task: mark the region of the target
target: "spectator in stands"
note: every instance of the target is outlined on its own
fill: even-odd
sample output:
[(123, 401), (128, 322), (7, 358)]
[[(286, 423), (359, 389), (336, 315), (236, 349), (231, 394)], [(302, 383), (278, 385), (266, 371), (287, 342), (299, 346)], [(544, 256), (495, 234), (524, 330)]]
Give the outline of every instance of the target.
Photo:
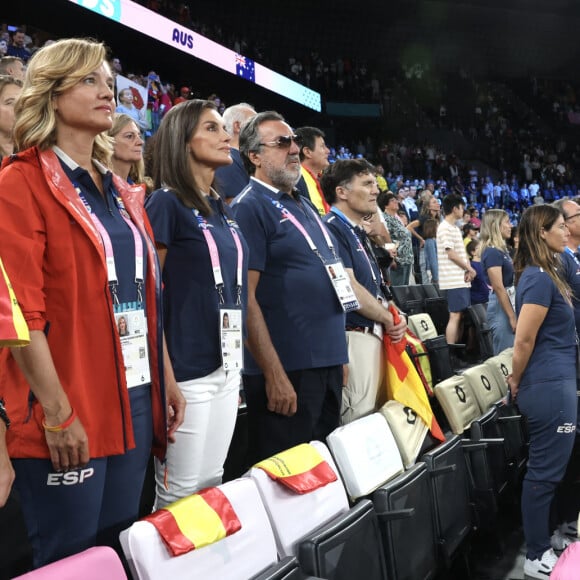
[(230, 154), (233, 161), (231, 165), (220, 166), (216, 171), (216, 181), (219, 187), (218, 191), (223, 198), (229, 203), (245, 188), (249, 181), (249, 176), (239, 152), (239, 136), (242, 125), (249, 119), (254, 116), (256, 112), (253, 106), (247, 103), (240, 103), (230, 106), (224, 111), (223, 118), (227, 132), (231, 135), (230, 150)]
[[(427, 268), (425, 254), (425, 249), (426, 239), (424, 235), (424, 228), (425, 222), (429, 219), (433, 219), (440, 222), (440, 205), (436, 198), (431, 194), (429, 190), (424, 190), (421, 195), (422, 200), (419, 215), (417, 219), (410, 222), (407, 226), (413, 237), (418, 240), (419, 250), (419, 264), (422, 283), (427, 283), (428, 278), (427, 273)], [(436, 249), (431, 249), (431, 258), (436, 257)], [(434, 273), (432, 267), (430, 272)]]
[(425, 283), (431, 282), (433, 284), (438, 284), (439, 280), (436, 237), (439, 219), (429, 218), (424, 222), (422, 230), (423, 232), (423, 237), (425, 241), (423, 251), (424, 249), (425, 267)]
[(3, 507), (8, 499), (15, 476), (14, 470), (9, 457), (6, 442), (6, 432), (10, 424), (9, 418), (4, 405), (4, 401), (0, 398), (0, 508)]
[[(194, 99), (173, 108), (164, 118), (156, 135), (153, 174), (156, 190), (147, 201), (147, 211), (153, 226), (165, 287), (165, 327), (169, 352), (179, 387), (187, 401), (184, 423), (175, 433), (175, 444), (168, 450), (166, 463), (156, 462), (156, 507), (160, 508), (192, 493), (221, 483), (224, 464), (236, 421), (242, 363), (243, 327), (246, 311), (248, 248), (229, 210), (215, 190), (215, 169), (232, 163), (229, 146), (231, 139), (216, 105), (211, 101)], [(228, 334), (219, 329), (225, 314), (230, 322)], [(184, 324), (184, 320), (196, 322)]]
[(0, 59), (0, 74), (12, 76), (13, 78), (22, 82), (24, 79), (26, 71), (26, 67), (22, 59), (14, 56), (6, 56)]
[(257, 459), (267, 457), (291, 446), (315, 439), (322, 440), (339, 425), (343, 378), (342, 365), (347, 362), (344, 310), (352, 302), (351, 296), (341, 304), (327, 269), (331, 264), (337, 272), (342, 266), (336, 255), (335, 245), (311, 203), (296, 193), (294, 187), (300, 175), (299, 146), (291, 128), (278, 113), (270, 111), (256, 115), (243, 126), (240, 135), (240, 151), (251, 176), (250, 185), (234, 202), (235, 215), (248, 241), (250, 252), (248, 300), (248, 336), (243, 379), (249, 414), (250, 448)]
[[(105, 46), (91, 41), (67, 38), (39, 51), (31, 62), (21, 95), (16, 105), (15, 144), (20, 153), (0, 172), (0, 242), (4, 262), (30, 330), (30, 346), (3, 352), (0, 388), (10, 409), (12, 422), (7, 440), (36, 567), (99, 543), (117, 545), (119, 531), (137, 519), (144, 477), (151, 450), (163, 458), (168, 435), (166, 417), (171, 417), (169, 435), (182, 420), (183, 406), (168, 360), (153, 360), (162, 349), (163, 338), (157, 329), (157, 313), (161, 305), (160, 283), (148, 225), (138, 192), (105, 169), (111, 149), (102, 132), (111, 128), (114, 105), (112, 76), (107, 63)], [(134, 346), (147, 355), (137, 372), (123, 366), (123, 358), (131, 353), (131, 345), (122, 345), (117, 335), (114, 309), (126, 309), (141, 336)], [(114, 260), (116, 268), (106, 268), (106, 256)], [(137, 255), (144, 255), (142, 272)], [(161, 408), (166, 397), (171, 408)], [(112, 240), (104, 249), (103, 238)]]
[(9, 56), (14, 56), (19, 58), (26, 64), (31, 57), (31, 53), (29, 49), (25, 46), (26, 36), (24, 30), (18, 29), (12, 33), (12, 42), (9, 44), (6, 55)]
[(320, 173), (329, 165), (328, 157), (330, 150), (326, 145), (324, 132), (317, 128), (313, 127), (301, 127), (296, 130), (296, 134), (302, 139), (300, 146), (301, 176), (296, 186), (300, 193), (311, 201), (317, 209), (322, 217), (330, 210), (321, 188), (319, 180)]
[(191, 91), (189, 87), (181, 87), (179, 96), (174, 99), (173, 104), (177, 105), (188, 100), (189, 100)]
[(404, 286), (408, 285), (412, 266), (414, 260), (411, 237), (411, 232), (403, 222), (402, 217), (398, 215), (399, 207), (399, 203), (396, 197), (392, 193), (386, 195), (384, 199), (385, 206), (384, 213), (386, 226), (390, 234), (392, 240), (397, 246), (397, 254), (394, 262), (391, 266), (390, 275), (392, 286)]
[(462, 229), (463, 233), (463, 240), (465, 247), (472, 241), (477, 239), (479, 235), (479, 228), (476, 228), (474, 224), (468, 222), (464, 224)]
[(568, 232), (562, 213), (554, 207), (544, 205), (530, 207), (523, 213), (519, 229), (520, 242), (514, 263), (516, 282), (516, 310), (518, 318), (514, 346), (512, 374), (507, 377), (512, 398), (516, 399), (520, 411), (527, 419), (530, 440), (528, 464), (522, 490), (522, 506), (523, 526), (527, 549), (524, 572), (530, 578), (548, 578), (558, 559), (553, 549), (563, 549), (565, 539), (557, 533), (550, 537), (550, 509), (558, 486), (564, 475), (574, 444), (577, 420), (577, 353), (575, 325), (569, 286), (559, 274), (561, 263), (558, 254), (564, 251), (568, 240)]
[(475, 277), (476, 273), (469, 263), (459, 227), (455, 223), (463, 216), (464, 202), (458, 194), (450, 194), (443, 198), (442, 206), (444, 215), (444, 219), (439, 226), (437, 232), (437, 249), (439, 276), (439, 288), (445, 292), (450, 316), (446, 331), (446, 339), (448, 343), (457, 343), (460, 335), (460, 330), (463, 314), (470, 304), (470, 290), (471, 282)]
[(466, 247), (466, 251), (469, 258), (470, 264), (476, 274), (475, 278), (471, 281), (470, 296), (471, 304), (487, 304), (489, 299), (490, 290), (485, 281), (483, 267), (481, 261), (481, 245), (479, 239), (474, 239), (469, 242)]
[(145, 183), (145, 174), (143, 156), (143, 140), (141, 132), (131, 117), (125, 114), (115, 114), (113, 125), (107, 134), (114, 139), (113, 152), (111, 160), (111, 167), (114, 173), (121, 177), (126, 181), (132, 184), (136, 183), (139, 184)]
[(482, 221), (481, 236), (481, 257), (484, 273), (484, 280), (491, 290), (487, 312), (487, 317), (492, 333), (494, 354), (498, 354), (504, 350), (513, 346), (514, 336), (516, 325), (513, 263), (507, 248), (507, 240), (510, 239), (512, 228), (508, 214), (504, 210), (492, 209), (485, 213)]
[(14, 116), (14, 107), (17, 99), (21, 92), (22, 86), (21, 82), (9, 76), (0, 76), (0, 162), (4, 156), (12, 155), (14, 148), (13, 138)]
[(350, 160), (339, 160), (325, 170), (321, 177), (321, 186), (331, 210), (323, 220), (338, 241), (338, 252), (349, 275), (360, 308), (346, 314), (346, 335), (348, 347), (348, 374), (342, 392), (341, 422), (345, 424), (375, 411), (385, 402), (386, 388), (384, 383), (385, 365), (382, 338), (385, 331), (396, 343), (403, 337), (406, 327), (405, 319), (402, 315), (399, 324), (394, 324), (392, 314), (385, 306), (391, 298), (390, 292), (383, 281), (380, 269), (362, 225), (364, 217), (378, 212), (376, 200), (378, 189), (371, 165), (363, 159)]
[(125, 114), (132, 118), (141, 130), (147, 131), (150, 127), (144, 111), (136, 108), (134, 105), (134, 96), (130, 88), (125, 88), (119, 92), (118, 97), (119, 103), (116, 108), (116, 113)]

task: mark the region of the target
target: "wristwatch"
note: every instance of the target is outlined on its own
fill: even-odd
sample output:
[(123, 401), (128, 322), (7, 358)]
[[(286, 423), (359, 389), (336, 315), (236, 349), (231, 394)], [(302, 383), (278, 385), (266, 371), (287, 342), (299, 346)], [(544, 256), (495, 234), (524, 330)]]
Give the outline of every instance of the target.
[(10, 426), (10, 421), (9, 419), (5, 408), (3, 399), (0, 399), (0, 420), (4, 421), (5, 422), (7, 430)]

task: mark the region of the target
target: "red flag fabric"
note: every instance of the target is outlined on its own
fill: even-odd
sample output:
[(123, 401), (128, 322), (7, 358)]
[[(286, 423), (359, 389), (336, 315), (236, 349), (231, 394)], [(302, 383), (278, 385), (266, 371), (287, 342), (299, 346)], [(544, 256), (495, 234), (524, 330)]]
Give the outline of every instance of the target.
[[(385, 334), (383, 340), (386, 357), (387, 387), (387, 395), (390, 400), (395, 400), (412, 409), (424, 422), (430, 430), (434, 438), (444, 442), (445, 437), (434, 415), (422, 382), (406, 350), (407, 341), (405, 337), (397, 343), (393, 343), (389, 336)], [(400, 319), (398, 311), (391, 305), (389, 309), (396, 325)]]

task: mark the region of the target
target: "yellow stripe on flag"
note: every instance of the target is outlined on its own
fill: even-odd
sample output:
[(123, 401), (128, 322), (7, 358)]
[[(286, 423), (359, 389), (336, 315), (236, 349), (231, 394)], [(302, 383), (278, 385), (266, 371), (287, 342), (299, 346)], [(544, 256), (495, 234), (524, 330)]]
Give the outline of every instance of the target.
[(24, 346), (30, 343), (29, 329), (21, 311), (8, 276), (0, 258), (0, 269), (2, 273), (2, 278), (0, 281), (0, 346)]
[(214, 509), (208, 505), (206, 501), (199, 495), (192, 496), (179, 500), (166, 508), (174, 517), (179, 528), (183, 535), (187, 537), (196, 548), (211, 544), (222, 539), (226, 536), (226, 530), (220, 518)]
[(254, 466), (266, 472), (268, 476), (297, 493), (308, 493), (337, 480), (336, 474), (318, 451), (311, 444), (300, 444), (258, 463)]

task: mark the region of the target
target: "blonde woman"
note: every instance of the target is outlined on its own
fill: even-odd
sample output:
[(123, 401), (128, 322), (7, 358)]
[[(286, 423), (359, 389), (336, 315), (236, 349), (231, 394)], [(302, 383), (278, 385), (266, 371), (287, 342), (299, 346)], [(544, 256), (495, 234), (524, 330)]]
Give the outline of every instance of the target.
[(480, 238), (481, 242), (480, 252), (485, 281), (491, 289), (487, 312), (487, 316), (492, 332), (494, 354), (498, 354), (504, 350), (513, 346), (516, 326), (515, 303), (514, 273), (513, 264), (506, 243), (510, 239), (512, 227), (508, 215), (505, 211), (497, 209), (490, 209), (484, 215), (481, 224)]
[(557, 560), (554, 549), (562, 550), (571, 542), (558, 530), (551, 536), (550, 511), (558, 485), (562, 480), (575, 442), (577, 418), (577, 354), (575, 322), (569, 287), (559, 274), (561, 267), (559, 254), (564, 251), (569, 235), (562, 213), (552, 206), (538, 205), (527, 209), (522, 216), (519, 229), (520, 243), (514, 262), (517, 287), (516, 306), (518, 317), (514, 346), (512, 374), (508, 378), (511, 396), (516, 399), (520, 411), (527, 418), (530, 440), (527, 471), (523, 481), (521, 504), (527, 550), (524, 571), (527, 578), (548, 578)]
[[(161, 306), (161, 282), (151, 230), (143, 208), (143, 188), (129, 185), (106, 169), (113, 149), (106, 133), (113, 123), (113, 79), (102, 43), (67, 38), (39, 50), (31, 60), (15, 112), (14, 141), (18, 152), (0, 173), (0, 242), (2, 257), (30, 331), (30, 346), (2, 352), (0, 390), (12, 417), (6, 440), (16, 474), (16, 482), (33, 552), (35, 568), (97, 544), (117, 545), (119, 531), (138, 518), (140, 496), (151, 448), (161, 459), (165, 456), (169, 419), (170, 434), (181, 422), (184, 404), (163, 351), (163, 337), (157, 322)], [(117, 323), (120, 313), (130, 321), (131, 341), (119, 336)]]
[(0, 162), (4, 156), (8, 156), (12, 154), (14, 150), (13, 139), (12, 133), (14, 124), (14, 107), (17, 99), (20, 94), (22, 86), (21, 81), (6, 75), (0, 75)]

